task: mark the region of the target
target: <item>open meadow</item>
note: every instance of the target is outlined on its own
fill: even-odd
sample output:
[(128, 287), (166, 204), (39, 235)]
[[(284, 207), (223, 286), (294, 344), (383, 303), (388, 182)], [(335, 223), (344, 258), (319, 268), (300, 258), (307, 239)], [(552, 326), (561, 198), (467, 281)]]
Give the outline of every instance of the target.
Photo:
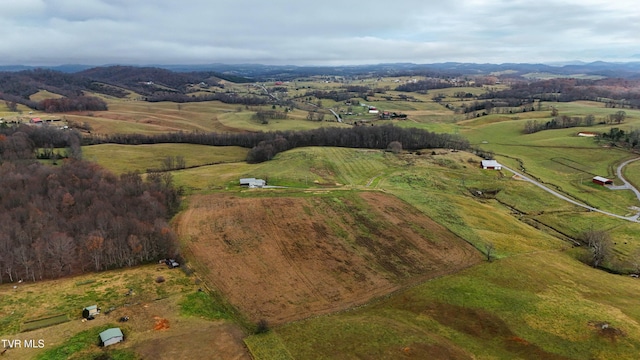
[(102, 145), (84, 146), (83, 151), (84, 159), (99, 163), (104, 167), (117, 174), (136, 171), (142, 173), (159, 169), (163, 169), (163, 161), (168, 157), (184, 157), (186, 167), (190, 168), (214, 164), (242, 162), (246, 159), (248, 150), (240, 147), (215, 147), (203, 145), (185, 144), (124, 145), (110, 144), (100, 144)]

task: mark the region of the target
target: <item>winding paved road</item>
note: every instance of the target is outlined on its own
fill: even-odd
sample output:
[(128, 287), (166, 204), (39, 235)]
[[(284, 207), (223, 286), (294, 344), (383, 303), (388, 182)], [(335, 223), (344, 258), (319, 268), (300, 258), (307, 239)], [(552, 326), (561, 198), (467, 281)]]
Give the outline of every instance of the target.
[[(600, 210), (584, 204), (570, 198), (544, 185), (533, 179), (515, 171), (503, 165), (502, 168), (509, 171), (518, 176), (524, 180), (533, 184), (561, 199), (580, 207), (585, 208), (591, 211), (596, 212), (613, 217), (633, 222), (637, 222), (640, 214), (635, 214), (637, 215), (627, 217)], [(621, 164), (617, 171), (619, 171), (618, 175), (624, 182), (630, 186), (630, 189), (633, 189), (639, 197), (640, 201), (640, 192), (632, 186), (625, 180), (620, 176), (622, 167), (630, 162), (639, 159), (634, 159)]]
[(342, 123), (342, 119), (341, 118), (333, 109), (329, 109), (329, 110), (336, 118), (336, 120), (340, 123)]
[(619, 165), (616, 171), (617, 175), (618, 178), (624, 183), (624, 187), (617, 187), (611, 190), (625, 189), (629, 189), (632, 190), (635, 194), (638, 200), (640, 201), (640, 191), (637, 189), (629, 182), (623, 177), (622, 173), (622, 169), (628, 164), (635, 161), (640, 160), (640, 158), (634, 158), (636, 159), (631, 159), (624, 162)]

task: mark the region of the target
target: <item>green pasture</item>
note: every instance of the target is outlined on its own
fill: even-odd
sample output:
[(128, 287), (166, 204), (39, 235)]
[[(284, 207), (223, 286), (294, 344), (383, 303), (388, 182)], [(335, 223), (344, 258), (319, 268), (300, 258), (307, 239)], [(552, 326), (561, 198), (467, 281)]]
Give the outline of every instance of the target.
[[(495, 200), (473, 197), (471, 190), (475, 189), (485, 192), (496, 189), (501, 189), (499, 195), (510, 190), (515, 181), (495, 178), (495, 174), (487, 174), (462, 168), (461, 169), (437, 172), (432, 169), (421, 169), (408, 172), (398, 173), (384, 179), (379, 186), (409, 203), (469, 242), (483, 252), (486, 243), (493, 243), (499, 257), (541, 250), (556, 250), (565, 246), (556, 239), (540, 232), (525, 223), (518, 221), (509, 208), (500, 205)], [(537, 239), (534, 243), (531, 239)]]
[(31, 95), (29, 98), (30, 100), (40, 102), (38, 101), (42, 101), (46, 99), (56, 99), (64, 97), (64, 96), (57, 94), (44, 90), (41, 90), (36, 93)]
[(306, 120), (307, 113), (300, 110), (294, 110), (288, 119), (269, 119), (268, 124), (262, 124), (254, 118), (255, 111), (247, 112), (246, 111), (240, 112), (226, 113), (219, 116), (219, 122), (228, 127), (250, 131), (281, 131), (292, 130), (297, 131), (308, 130), (330, 126), (347, 126), (337, 124), (333, 115), (329, 114), (325, 114), (324, 121), (312, 121)]
[[(522, 160), (527, 174), (531, 174), (547, 185), (568, 195), (579, 201), (597, 208), (610, 211), (622, 215), (629, 215), (630, 207), (639, 205), (638, 200), (632, 192), (627, 190), (612, 191), (602, 186), (594, 184), (590, 180), (597, 175), (614, 178), (616, 164), (630, 157), (626, 153), (608, 149), (574, 149), (559, 147), (547, 147), (536, 150), (536, 158), (529, 155), (532, 149), (525, 147), (496, 148), (497, 159), (503, 161), (502, 154), (506, 154), (510, 157), (516, 157)], [(504, 160), (507, 164), (513, 166), (512, 161)]]
[[(524, 119), (529, 120), (536, 120), (539, 122), (546, 122), (552, 119), (551, 118), (548, 111), (533, 111), (533, 112), (506, 114), (495, 114), (484, 116), (474, 117), (470, 114), (457, 114), (456, 117), (460, 126), (466, 128), (470, 137), (474, 136), (474, 129), (478, 128), (484, 125), (496, 123), (513, 122)], [(524, 127), (524, 122), (517, 122), (518, 126), (520, 126), (520, 132)]]
[(636, 161), (629, 164), (625, 167), (623, 171), (623, 175), (627, 181), (631, 182), (636, 188), (640, 188), (640, 161)]
[[(612, 126), (599, 126), (564, 129), (546, 130), (531, 134), (522, 133), (526, 119), (508, 121), (477, 123), (473, 127), (465, 126), (461, 131), (474, 145), (494, 152), (498, 160), (517, 170), (522, 170), (516, 160), (520, 160), (525, 169), (526, 173), (586, 204), (622, 215), (628, 214), (630, 206), (639, 206), (640, 204), (630, 191), (611, 191), (605, 188), (591, 183), (592, 177), (598, 175), (615, 179), (615, 169), (619, 163), (634, 156), (621, 149), (607, 147), (591, 138), (576, 136), (579, 131), (591, 131), (602, 132), (607, 131)], [(618, 180), (614, 180), (618, 184), (622, 183)]]
[(438, 133), (451, 133), (458, 134), (461, 128), (455, 123), (449, 123), (445, 122), (447, 117), (437, 116), (421, 116), (412, 116), (407, 119), (409, 120), (394, 120), (390, 121), (396, 126), (407, 128), (416, 128)]
[[(434, 104), (438, 104), (433, 101), (434, 94), (430, 93), (423, 94), (419, 93), (415, 92), (417, 93), (406, 93), (404, 94), (414, 98), (420, 102), (426, 102)], [(396, 94), (402, 94), (402, 92), (393, 92)]]
[(83, 146), (83, 158), (97, 163), (117, 174), (135, 171), (143, 173), (150, 169), (161, 169), (163, 160), (170, 156), (174, 157), (179, 156), (184, 157), (187, 167), (197, 166), (216, 163), (243, 162), (246, 158), (249, 149), (231, 146), (224, 147), (189, 144), (168, 144), (134, 145), (100, 144), (102, 145)]
[[(239, 163), (213, 165), (207, 166), (203, 166), (191, 169), (179, 170), (172, 172), (174, 182), (178, 186), (182, 186), (190, 192), (206, 192), (217, 191), (229, 188), (231, 186), (239, 186), (239, 178), (248, 177), (264, 178), (268, 173), (264, 172), (255, 171), (256, 167), (244, 162)], [(251, 174), (249, 177), (242, 174)]]
[[(270, 336), (269, 343), (282, 344), (280, 354), (288, 354), (297, 359), (321, 359), (340, 358), (347, 355), (362, 358), (402, 358), (408, 354), (424, 359), (439, 353), (442, 358), (511, 359), (517, 358), (530, 359), (635, 359), (640, 342), (639, 310), (629, 301), (640, 288), (640, 283), (633, 279), (609, 274), (591, 269), (560, 252), (540, 252), (501, 260), (481, 265), (452, 276), (436, 279), (355, 310), (285, 325), (274, 330)], [(610, 335), (602, 330), (603, 323), (625, 335)], [(248, 338), (247, 342), (253, 342), (255, 337)], [(272, 357), (257, 357), (264, 360)]]
[(640, 110), (634, 109), (606, 108), (604, 103), (588, 101), (578, 101), (574, 102), (561, 103), (549, 102), (543, 102), (543, 106), (552, 106), (558, 109), (559, 115), (580, 116), (585, 116), (592, 113), (598, 121), (609, 115), (623, 110), (626, 113), (627, 117), (623, 123), (615, 126), (619, 127), (636, 125), (640, 120)]
[(209, 294), (203, 291), (199, 291), (184, 296), (183, 300), (179, 303), (181, 312), (184, 316), (200, 317), (209, 320), (230, 319), (231, 315), (229, 310), (222, 301), (217, 301)]
[(325, 109), (334, 108), (338, 106), (342, 107), (347, 105), (343, 104), (345, 103), (341, 101), (337, 101), (330, 99), (324, 99), (326, 98), (320, 99), (314, 98), (313, 102), (312, 103), (317, 105), (317, 103), (318, 99), (321, 103), (321, 109)]
[(627, 273), (636, 271), (634, 261), (638, 261), (637, 258), (639, 246), (639, 240), (637, 235), (640, 230), (640, 223), (627, 221), (583, 211), (578, 213), (550, 211), (534, 216), (535, 219), (574, 238), (579, 238), (584, 231), (590, 229), (599, 229), (607, 231), (610, 235), (613, 243), (611, 250), (613, 256), (605, 266), (617, 272)]
[(195, 191), (208, 191), (226, 189), (239, 189), (238, 179), (245, 177), (253, 177), (266, 179), (269, 185), (290, 187), (297, 188), (322, 187), (342, 185), (349, 186), (365, 186), (369, 180), (388, 171), (388, 164), (392, 159), (393, 155), (379, 150), (336, 148), (309, 147), (290, 150), (279, 154), (271, 161), (258, 164), (235, 163), (207, 166), (173, 172), (175, 182)]

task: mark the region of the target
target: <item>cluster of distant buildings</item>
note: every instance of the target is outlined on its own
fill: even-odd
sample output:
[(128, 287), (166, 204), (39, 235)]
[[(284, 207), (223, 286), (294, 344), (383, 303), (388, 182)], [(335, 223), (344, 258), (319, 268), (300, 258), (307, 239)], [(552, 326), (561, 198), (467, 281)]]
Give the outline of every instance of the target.
[[(53, 118), (45, 119), (38, 117), (33, 117), (31, 118), (30, 118), (27, 124), (32, 125), (41, 125), (51, 123), (59, 123), (63, 122), (63, 120), (59, 118)], [(3, 119), (5, 118), (0, 117), (0, 124), (19, 124), (23, 123), (23, 119), (16, 117), (8, 119)]]
[[(502, 169), (502, 165), (495, 160), (483, 160), (482, 159), (481, 164), (482, 169), (496, 170), (500, 170)], [(613, 180), (600, 176), (594, 176), (592, 179), (592, 183), (604, 186), (613, 185)]]
[(31, 124), (36, 125), (41, 125), (45, 123), (60, 122), (62, 122), (62, 119), (43, 119), (39, 117), (34, 117), (29, 120), (30, 125)]

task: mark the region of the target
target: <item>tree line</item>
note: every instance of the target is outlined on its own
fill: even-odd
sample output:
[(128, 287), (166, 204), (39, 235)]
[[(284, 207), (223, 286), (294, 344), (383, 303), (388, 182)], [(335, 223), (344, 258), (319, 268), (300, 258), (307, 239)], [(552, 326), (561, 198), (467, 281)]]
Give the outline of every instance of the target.
[(38, 140), (21, 131), (0, 135), (0, 281), (29, 280), (33, 281), (144, 263), (174, 254), (175, 248), (175, 236), (166, 220), (177, 211), (179, 204), (179, 192), (173, 187), (170, 173), (151, 173), (143, 180), (139, 174), (131, 173), (118, 177), (95, 164), (76, 159), (67, 159), (62, 166), (54, 167), (41, 164), (34, 160), (35, 145)]
[(410, 82), (397, 86), (395, 90), (397, 91), (412, 92), (419, 92), (426, 93), (428, 90), (450, 88), (452, 84), (448, 82), (441, 79), (433, 78), (435, 79), (418, 80), (420, 81)]
[(409, 129), (397, 127), (390, 124), (381, 126), (360, 126), (348, 128), (338, 128), (332, 127), (303, 131), (252, 132), (236, 133), (179, 132), (153, 135), (133, 134), (94, 135), (83, 138), (86, 145), (106, 143), (113, 143), (129, 145), (167, 143), (185, 143), (218, 146), (238, 146), (252, 149), (248, 155), (247, 161), (254, 163), (269, 160), (279, 152), (299, 147), (316, 146), (325, 146), (359, 148), (386, 149), (389, 144), (394, 141), (400, 142), (404, 149), (411, 150), (430, 148), (440, 148), (465, 149), (469, 148), (469, 141), (460, 136), (451, 134), (438, 134), (420, 129)]
[(231, 92), (218, 92), (205, 94), (196, 96), (173, 92), (158, 92), (153, 95), (148, 96), (144, 99), (149, 102), (156, 102), (167, 101), (179, 103), (214, 101), (216, 100), (228, 104), (238, 104), (250, 106), (254, 106), (263, 105), (271, 103), (270, 98), (265, 96), (247, 95), (241, 95)]
[(589, 127), (595, 125), (596, 123), (607, 124), (621, 124), (626, 118), (626, 112), (621, 110), (603, 117), (601, 120), (596, 120), (596, 118), (593, 114), (589, 114), (584, 117), (578, 116), (559, 115), (556, 108), (552, 108), (551, 115), (555, 117), (548, 121), (529, 120), (525, 123), (524, 130), (524, 134), (529, 134), (544, 130), (578, 127), (584, 126)]
[(615, 127), (610, 129), (609, 128), (609, 132), (604, 132), (599, 135), (596, 140), (600, 141), (604, 140), (609, 142), (613, 146), (618, 146), (623, 147), (629, 149), (640, 149), (640, 130), (634, 129), (627, 131)]
[(506, 98), (504, 99), (496, 99), (464, 103), (459, 107), (455, 109), (456, 113), (461, 113), (465, 114), (474, 113), (482, 111), (482, 116), (494, 113), (509, 113), (518, 112), (535, 111), (535, 108), (532, 102), (527, 99)]
[(529, 120), (525, 123), (524, 130), (524, 134), (530, 134), (544, 130), (576, 127), (585, 126), (589, 127), (595, 125), (595, 116), (591, 114), (584, 117), (575, 116), (571, 117), (566, 115), (557, 116), (548, 121)]
[(0, 159), (0, 163), (5, 160), (12, 161), (27, 161), (33, 158), (38, 148), (66, 148), (66, 153), (70, 158), (81, 159), (81, 142), (82, 136), (77, 130), (61, 129), (54, 127), (35, 127), (22, 124), (18, 126), (8, 127), (0, 127)]
[(107, 103), (103, 100), (97, 97), (80, 95), (81, 96), (71, 96), (62, 98), (50, 99), (46, 99), (38, 102), (27, 98), (23, 98), (17, 95), (5, 94), (0, 93), (0, 99), (4, 99), (9, 111), (17, 112), (18, 110), (17, 104), (21, 104), (33, 109), (50, 113), (78, 111), (104, 111), (108, 110)]
[(381, 126), (361, 126), (350, 128), (322, 128), (301, 132), (274, 133), (271, 139), (263, 140), (251, 149), (247, 158), (248, 163), (256, 163), (271, 160), (277, 153), (298, 147), (317, 146), (382, 149), (387, 149), (391, 143), (396, 142), (403, 148), (407, 150), (415, 150), (433, 148), (469, 149), (469, 141), (459, 136), (451, 134), (437, 134), (425, 130), (400, 128), (392, 125), (385, 125)]
[(61, 112), (82, 111), (104, 111), (108, 110), (106, 102), (100, 98), (89, 96), (80, 96), (73, 98), (68, 98), (46, 99), (37, 104), (36, 109), (51, 113)]
[(285, 111), (280, 111), (273, 109), (270, 110), (258, 109), (252, 117), (255, 120), (262, 124), (268, 124), (270, 119), (288, 119), (288, 108), (286, 108)]
[(569, 102), (581, 100), (597, 101), (606, 103), (608, 107), (631, 108), (640, 108), (640, 91), (636, 90), (640, 81), (636, 80), (611, 79), (595, 80), (566, 79), (554, 79), (532, 82), (521, 82), (513, 84), (510, 88), (498, 91), (490, 91), (479, 96), (479, 99), (522, 99), (532, 103), (534, 100), (558, 102)]

